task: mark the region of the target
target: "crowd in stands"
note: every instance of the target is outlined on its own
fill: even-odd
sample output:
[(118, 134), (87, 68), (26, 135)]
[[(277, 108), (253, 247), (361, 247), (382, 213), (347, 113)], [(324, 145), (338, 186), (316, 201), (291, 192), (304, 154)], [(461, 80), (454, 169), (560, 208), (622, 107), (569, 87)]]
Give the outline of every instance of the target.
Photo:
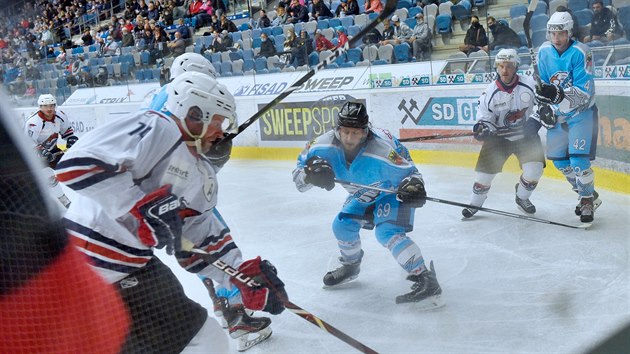
[[(261, 73), (308, 67), (317, 64), (334, 49), (343, 46), (383, 9), (384, 0), (280, 0), (272, 11), (261, 10), (248, 21), (238, 26), (227, 16), (229, 1), (218, 0), (37, 0), (24, 2), (21, 8), (10, 16), (0, 17), (0, 78), (10, 93), (30, 97), (48, 91), (67, 96), (72, 88), (107, 85), (118, 80), (164, 80), (162, 66), (168, 64), (168, 59), (188, 51), (196, 51), (211, 59), (220, 74), (229, 75), (252, 71)], [(510, 22), (488, 16), (483, 24), (472, 12), (471, 0), (401, 0), (395, 14), (365, 36), (355, 50), (341, 56), (330, 66), (335, 67), (430, 60), (436, 42), (434, 37), (442, 33), (440, 18), (449, 20), (448, 30), (452, 31), (452, 20), (470, 24), (459, 50), (467, 55), (480, 51), (490, 54), (502, 48), (522, 48), (525, 44), (522, 28), (513, 28), (526, 5), (520, 5)], [(623, 36), (624, 23), (620, 23), (615, 10), (605, 6), (602, 0), (580, 0), (590, 4), (589, 31), (585, 33), (582, 9), (575, 20), (574, 38), (594, 44), (611, 42)], [(537, 17), (549, 16), (554, 11), (571, 11), (564, 0), (555, 10), (545, 8)], [(533, 27), (537, 32), (544, 31), (545, 21)], [(267, 64), (258, 65), (257, 60), (268, 59)], [(56, 81), (47, 85), (40, 82), (45, 79)], [(136, 69), (151, 69), (139, 74)]]

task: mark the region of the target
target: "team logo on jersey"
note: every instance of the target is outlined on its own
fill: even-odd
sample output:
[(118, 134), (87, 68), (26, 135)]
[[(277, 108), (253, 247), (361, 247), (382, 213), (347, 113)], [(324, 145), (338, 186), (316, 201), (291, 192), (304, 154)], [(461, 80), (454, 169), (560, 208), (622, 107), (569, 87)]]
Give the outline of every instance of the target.
[(187, 170), (182, 169), (176, 166), (170, 165), (169, 164), (167, 171), (169, 173), (183, 179), (187, 179), (189, 175), (189, 171)]
[(507, 127), (512, 128), (519, 127), (524, 124), (524, 120), (523, 118), (528, 108), (524, 108), (520, 110), (510, 111), (504, 116), (503, 121), (504, 125)]
[(403, 159), (395, 150), (391, 150), (388, 156), (388, 159), (397, 165), (402, 165), (403, 163)]
[(550, 84), (557, 85), (564, 88), (566, 86), (571, 84), (570, 76), (569, 73), (565, 72), (556, 72), (549, 80)]

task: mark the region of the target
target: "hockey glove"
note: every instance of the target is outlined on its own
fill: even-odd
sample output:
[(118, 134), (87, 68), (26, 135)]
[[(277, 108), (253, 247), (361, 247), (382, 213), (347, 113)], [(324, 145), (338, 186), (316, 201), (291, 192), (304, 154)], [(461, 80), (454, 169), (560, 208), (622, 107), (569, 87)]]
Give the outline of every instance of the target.
[(493, 124), (489, 122), (485, 121), (478, 121), (473, 127), (474, 138), (479, 141), (484, 141), (490, 137), (496, 135), (497, 127)]
[(532, 114), (525, 122), (522, 129), (525, 136), (526, 137), (534, 137), (538, 135), (538, 132), (542, 125), (541, 124), (539, 120), (539, 118), (537, 114)]
[(423, 180), (421, 176), (417, 175), (413, 175), (404, 178), (400, 183), (397, 189), (397, 199), (401, 202), (406, 204), (411, 207), (418, 208), (422, 207), (426, 202), (426, 192)]
[(318, 156), (313, 156), (307, 160), (306, 165), (304, 169), (306, 175), (305, 178), (305, 182), (327, 190), (328, 191), (332, 190), (335, 185), (334, 178), (335, 180), (335, 174), (331, 166), (328, 161)]
[(244, 275), (252, 278), (261, 285), (251, 287), (237, 278), (232, 278), (231, 282), (240, 290), (244, 306), (249, 309), (268, 312), (274, 315), (279, 314), (284, 311), (285, 307), (284, 303), (288, 298), (283, 282), (278, 278), (276, 268), (267, 260), (261, 261), (261, 257), (256, 257), (255, 259), (247, 260), (240, 265), (239, 270)]
[(72, 147), (78, 140), (78, 138), (76, 136), (72, 135), (66, 139), (66, 148), (68, 149)]
[(211, 163), (221, 169), (230, 158), (231, 153), (232, 149), (232, 140), (222, 142), (218, 142), (212, 145), (209, 151), (204, 154)]
[(167, 184), (147, 195), (135, 204), (130, 212), (139, 222), (138, 235), (141, 242), (147, 246), (159, 248), (166, 246), (166, 253), (172, 256), (173, 252), (181, 249), (181, 238), (183, 221), (179, 214), (182, 209), (180, 201), (175, 195), (170, 192), (172, 186)]
[(554, 112), (551, 106), (544, 104), (540, 104), (538, 110), (538, 115), (541, 123), (544, 127), (548, 129), (552, 129), (556, 125), (557, 121), (557, 117)]
[(564, 91), (560, 86), (543, 83), (539, 86), (537, 84), (535, 94), (538, 101), (543, 103), (550, 104), (559, 104), (564, 98)]

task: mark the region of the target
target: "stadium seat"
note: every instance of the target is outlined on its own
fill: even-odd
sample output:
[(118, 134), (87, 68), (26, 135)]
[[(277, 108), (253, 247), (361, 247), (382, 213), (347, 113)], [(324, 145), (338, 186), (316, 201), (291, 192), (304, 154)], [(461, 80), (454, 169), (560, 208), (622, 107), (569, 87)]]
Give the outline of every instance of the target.
[(328, 22), (328, 27), (334, 28), (338, 27), (342, 25), (341, 20), (338, 18), (331, 18), (327, 20)]
[(453, 5), (453, 3), (449, 1), (441, 3), (440, 4), (438, 9), (438, 13), (441, 15), (448, 15), (449, 17), (452, 15), (451, 8)]
[(357, 35), (361, 30), (361, 28), (357, 25), (351, 25), (351, 26), (347, 28), (347, 34), (349, 37), (353, 37)]
[(396, 60), (397, 63), (404, 63), (409, 61), (410, 59), (410, 45), (407, 43), (399, 43), (401, 44), (397, 44), (394, 48), (394, 56)]
[(353, 62), (355, 65), (360, 61), (362, 60), (362, 53), (361, 49), (357, 48), (352, 48), (347, 51), (347, 59), (349, 62)]
[(234, 61), (236, 60), (243, 59), (243, 51), (239, 49), (240, 50), (234, 51), (230, 51), (229, 54), (230, 61)]
[(568, 0), (567, 8), (570, 10), (574, 13), (583, 9), (586, 9), (590, 8), (589, 5), (589, 0)]
[(255, 64), (253, 59), (245, 59), (243, 65), (243, 72), (246, 73), (254, 70), (254, 68)]
[(341, 17), (341, 26), (347, 29), (355, 24), (352, 16)]
[(547, 2), (543, 1), (539, 1), (534, 11), (534, 16), (540, 14), (547, 14)]
[(523, 31), (524, 31), (523, 25), (525, 17), (526, 16), (518, 16), (520, 17), (512, 18), (509, 23), (509, 27), (515, 32), (517, 33)]
[(526, 6), (522, 4), (519, 4), (511, 6), (509, 12), (510, 18), (514, 18), (522, 16), (525, 16), (527, 12), (527, 6)]
[(383, 60), (390, 64), (393, 62), (393, 53), (394, 49), (392, 45), (391, 44), (387, 44), (385, 45), (381, 45), (378, 49), (378, 59)]
[(378, 50), (376, 46), (375, 45), (371, 45), (369, 46), (365, 46), (363, 49), (363, 57), (365, 61), (372, 62), (378, 59)]
[(532, 37), (533, 46), (536, 48), (538, 47), (546, 41), (547, 32), (546, 29), (542, 29), (544, 30), (537, 30), (533, 32), (531, 37)]
[(308, 61), (309, 66), (314, 66), (318, 64), (319, 62), (319, 54), (315, 51), (313, 51), (313, 52), (309, 54)]
[(452, 33), (452, 19), (450, 15), (445, 14), (441, 14), (437, 16), (436, 21), (436, 30), (438, 34), (448, 34)]
[(222, 62), (221, 65), (221, 73), (222, 75), (228, 73), (228, 72), (231, 73), (232, 71), (232, 63), (229, 61), (225, 62)]
[(452, 6), (451, 9), (452, 16), (456, 18), (455, 19), (459, 21), (463, 21), (468, 20), (471, 16), (471, 11), (465, 7), (462, 3), (465, 3), (465, 1), (461, 1), (463, 2)]
[(264, 58), (260, 57), (256, 59), (254, 63), (254, 68), (256, 72), (260, 72), (263, 69), (267, 69), (267, 60)]
[(545, 29), (546, 31), (546, 26), (549, 19), (549, 17), (545, 14), (538, 14), (533, 16), (531, 20), (530, 27), (532, 31), (536, 31)]
[(409, 18), (404, 21), (412, 30), (416, 26), (417, 22), (415, 18)]
[(318, 20), (317, 23), (317, 29), (324, 29), (329, 28), (329, 24), (328, 20), (324, 19), (325, 20)]

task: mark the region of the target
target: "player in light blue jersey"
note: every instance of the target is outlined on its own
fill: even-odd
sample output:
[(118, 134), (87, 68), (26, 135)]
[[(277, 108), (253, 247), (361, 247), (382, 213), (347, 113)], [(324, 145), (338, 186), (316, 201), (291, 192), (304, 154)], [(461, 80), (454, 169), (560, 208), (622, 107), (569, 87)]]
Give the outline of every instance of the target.
[(538, 50), (538, 66), (542, 85), (536, 87), (536, 97), (541, 104), (539, 111), (541, 123), (547, 127), (547, 156), (564, 175), (579, 196), (579, 203), (575, 211), (583, 222), (592, 222), (594, 217), (594, 209), (601, 203), (594, 189), (594, 175), (590, 161), (595, 159), (598, 127), (598, 113), (595, 105), (592, 55), (589, 47), (571, 39), (573, 23), (570, 13), (565, 12), (556, 12), (550, 18), (547, 24), (548, 40)]
[(441, 292), (432, 263), (427, 267), (419, 247), (405, 234), (413, 229), (414, 209), (424, 206), (426, 193), (422, 176), (416, 168), (406, 148), (387, 131), (371, 128), (366, 108), (361, 102), (346, 102), (339, 112), (336, 127), (308, 144), (298, 158), (297, 166), (293, 173), (293, 179), (299, 192), (304, 192), (314, 185), (331, 191), (335, 185), (335, 177), (345, 181), (383, 188), (397, 188), (398, 194), (380, 192), (369, 189), (345, 186), (349, 194), (340, 212), (334, 219), (332, 228), (340, 250), (341, 267), (326, 274), (323, 280), (326, 288), (356, 279), (359, 273), (363, 253), (359, 233), (361, 229), (374, 229), (378, 242), (389, 250), (400, 265), (408, 274), (407, 279), (414, 282), (411, 292), (397, 297), (396, 303), (421, 302), (432, 307), (440, 306), (440, 296)]

